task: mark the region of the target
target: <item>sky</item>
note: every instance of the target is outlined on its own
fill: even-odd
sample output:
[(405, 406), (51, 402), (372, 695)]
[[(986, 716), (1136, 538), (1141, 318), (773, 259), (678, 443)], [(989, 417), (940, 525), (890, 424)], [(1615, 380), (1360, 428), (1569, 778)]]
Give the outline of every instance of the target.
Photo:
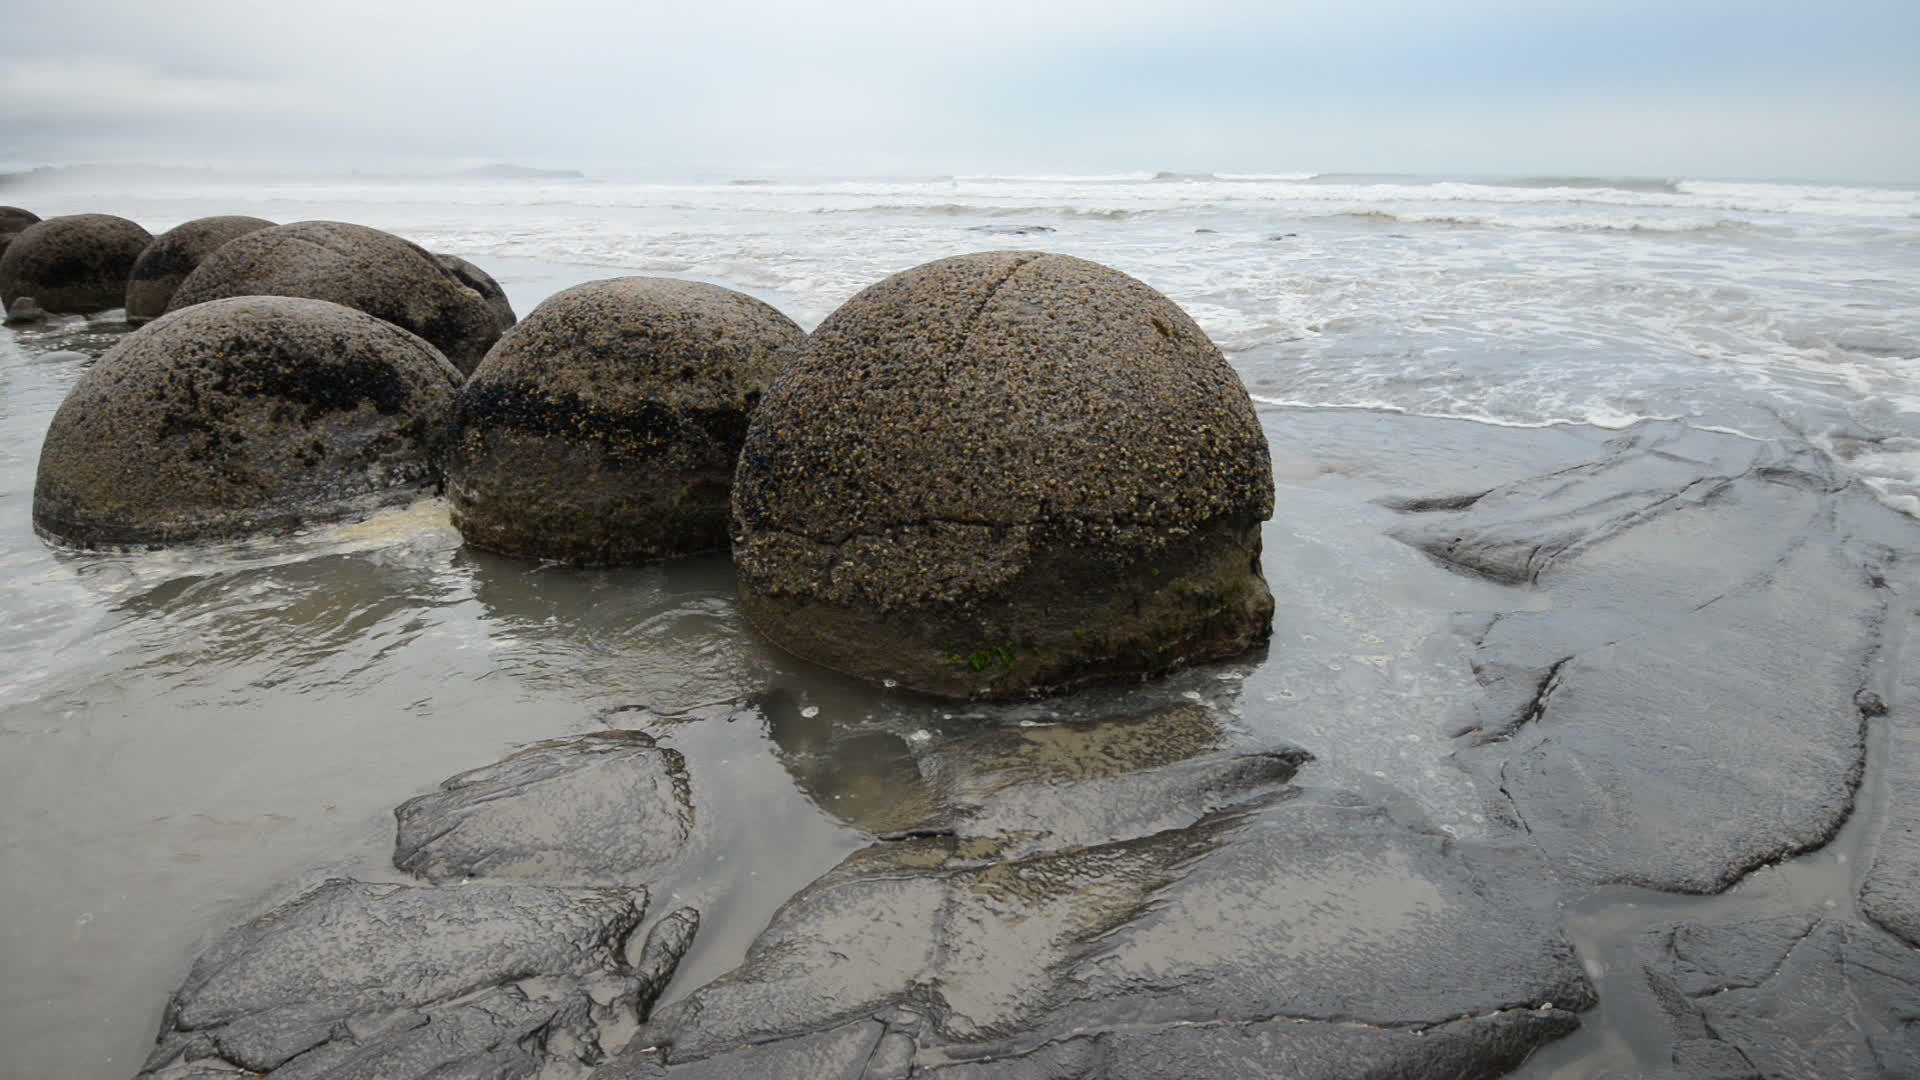
[(991, 172), (1364, 172), (1920, 181), (1920, 0), (964, 0), (682, 0), (456, 0), (66, 0), (0, 0), (0, 167), (104, 161), (298, 170), (437, 171), (497, 160), (631, 177), (933, 175)]

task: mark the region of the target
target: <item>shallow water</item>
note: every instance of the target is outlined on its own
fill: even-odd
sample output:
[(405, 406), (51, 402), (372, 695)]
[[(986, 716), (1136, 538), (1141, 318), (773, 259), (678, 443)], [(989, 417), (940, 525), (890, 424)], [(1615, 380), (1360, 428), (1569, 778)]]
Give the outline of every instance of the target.
[[(39, 440), (67, 388), (105, 336), (0, 334), (0, 905), (0, 1076), (127, 1077), (139, 1066), (167, 995), (214, 933), (329, 873), (391, 878), (392, 806), (538, 738), (605, 727), (645, 727), (687, 754), (698, 814), (697, 864), (656, 885), (655, 911), (682, 900), (704, 909), (703, 928), (668, 997), (730, 969), (777, 904), (899, 815), (913, 756), (967, 731), (1170, 704), (1198, 707), (1226, 743), (1296, 743), (1317, 755), (1302, 782), (1358, 789), (1408, 821), (1472, 837), (1487, 828), (1469, 780), (1447, 760), (1449, 718), (1477, 696), (1461, 619), (1540, 602), (1527, 594), (1447, 573), (1382, 533), (1394, 516), (1368, 500), (1390, 493), (1472, 490), (1590, 457), (1605, 427), (1671, 414), (1764, 437), (1797, 430), (1823, 437), (1899, 505), (1916, 487), (1903, 455), (1920, 456), (1912, 366), (1920, 363), (1920, 228), (1906, 199), (1795, 189), (1528, 193), (1502, 202), (1476, 186), (1358, 184), (1284, 199), (1252, 182), (949, 181), (918, 185), (579, 187), (362, 185), (13, 197), (45, 213), (112, 209), (159, 228), (208, 212), (358, 219), (476, 259), (499, 277), (522, 314), (559, 286), (624, 271), (714, 280), (764, 297), (809, 326), (861, 286), (924, 258), (997, 245), (1067, 251), (1118, 265), (1171, 293), (1225, 346), (1255, 395), (1274, 450), (1280, 509), (1265, 531), (1265, 564), (1280, 607), (1271, 646), (1246, 660), (1045, 704), (991, 708), (934, 703), (853, 683), (790, 659), (757, 641), (733, 604), (731, 567), (720, 557), (636, 570), (581, 572), (465, 552), (434, 499), (363, 522), (225, 549), (120, 555), (57, 554), (33, 536), (28, 516)], [(1604, 995), (1582, 1032), (1539, 1055), (1523, 1076), (1631, 1076), (1664, 1061), (1663, 1037), (1622, 951), (1638, 927), (1674, 918), (1851, 904), (1878, 797), (1871, 771), (1863, 808), (1836, 843), (1707, 901), (1607, 889), (1568, 902), (1567, 923)], [(1474, 418), (1357, 422), (1352, 409)], [(966, 230), (1030, 220), (1058, 231), (1012, 236)]]

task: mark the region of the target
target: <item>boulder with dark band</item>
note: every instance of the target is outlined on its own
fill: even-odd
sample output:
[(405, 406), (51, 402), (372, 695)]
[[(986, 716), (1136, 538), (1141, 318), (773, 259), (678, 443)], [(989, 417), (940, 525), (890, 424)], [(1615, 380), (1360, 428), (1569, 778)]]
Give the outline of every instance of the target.
[(33, 297), (48, 313), (87, 314), (119, 307), (124, 301), (127, 280), (132, 267), (152, 237), (143, 227), (126, 219), (106, 214), (84, 214), (58, 217), (32, 224), (14, 236), (0, 257), (0, 307), (9, 308), (20, 297)]
[(140, 254), (132, 269), (126, 286), (125, 305), (129, 323), (139, 325), (158, 317), (166, 311), (168, 303), (181, 283), (209, 254), (232, 239), (260, 229), (274, 227), (274, 222), (250, 216), (214, 216), (189, 221), (154, 238)]
[(487, 299), (446, 269), (431, 253), (400, 237), (364, 226), (328, 221), (307, 221), (258, 230), (231, 241), (210, 254), (181, 284), (166, 308), (169, 312), (211, 300), (247, 295), (291, 296), (325, 300), (361, 310), (425, 338), (463, 372), (470, 372), (501, 333), (498, 315)]
[(1005, 251), (949, 258), (904, 271), (865, 290), (825, 320), (776, 381), (750, 427), (734, 489), (734, 547), (744, 608), (761, 632), (793, 653), (843, 672), (944, 696), (1006, 698), (1139, 677), (1242, 653), (1269, 634), (1274, 604), (1260, 567), (1260, 525), (1273, 510), (1273, 470), (1247, 391), (1211, 341), (1178, 306), (1143, 283), (1104, 266), (1065, 256)]
[(321, 521), (408, 500), (438, 483), (435, 455), (460, 374), (425, 341), (369, 315), (323, 301), (262, 295), (212, 302), (166, 316), (126, 337), (82, 375), (56, 413), (42, 450), (34, 496), (34, 526), (51, 540), (84, 547), (138, 546), (227, 538)]
[(495, 553), (589, 565), (623, 565), (726, 546), (731, 479), (750, 415), (786, 354), (805, 337), (793, 322), (759, 300), (716, 286), (661, 278), (629, 277), (585, 283), (552, 296), (503, 337), (460, 392), (448, 477), (454, 522), (469, 545)]

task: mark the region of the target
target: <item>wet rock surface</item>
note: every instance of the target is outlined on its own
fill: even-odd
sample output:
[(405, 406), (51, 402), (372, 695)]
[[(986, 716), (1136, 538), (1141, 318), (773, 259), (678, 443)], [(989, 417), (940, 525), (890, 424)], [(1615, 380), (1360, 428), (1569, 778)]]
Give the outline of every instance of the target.
[(177, 288), (206, 256), (227, 242), (247, 233), (275, 226), (274, 222), (256, 217), (233, 215), (202, 218), (187, 222), (156, 237), (144, 248), (132, 267), (126, 284), (125, 307), (129, 323), (139, 325), (162, 315)]
[(1920, 585), (1910, 561), (1903, 561), (1889, 578), (1896, 590), (1895, 611), (1887, 635), (1896, 674), (1884, 700), (1870, 690), (1861, 701), (1863, 713), (1885, 727), (1884, 782), (1886, 805), (1870, 867), (1860, 889), (1860, 906), (1867, 917), (1913, 946), (1920, 947), (1920, 632), (1920, 607), (1916, 607), (1915, 586)]
[(425, 888), (334, 880), (230, 932), (203, 955), (168, 1006), (160, 1042), (142, 1075), (176, 1076), (209, 1056), (251, 1072), (286, 1077), (328, 1076), (529, 1075), (551, 1050), (577, 1050), (587, 1062), (598, 1057), (593, 989), (597, 981), (621, 985), (624, 945), (645, 914), (645, 891), (477, 885), (460, 888)]
[(796, 654), (847, 674), (949, 697), (1012, 697), (1143, 675), (1242, 653), (1268, 635), (1273, 607), (1259, 564), (1259, 525), (1273, 510), (1272, 464), (1245, 389), (1217, 349), (1178, 306), (1126, 274), (1082, 260), (1030, 252), (993, 252), (941, 260), (894, 275), (857, 295), (817, 327), (755, 413), (734, 486), (734, 548), (745, 611), (769, 638)]
[(1920, 953), (1876, 929), (1844, 919), (1810, 913), (1718, 925), (1679, 924), (1651, 930), (1644, 944), (1646, 978), (1671, 1018), (1678, 1036), (1671, 1077), (1698, 1080), (1739, 1077), (1821, 1080), (1834, 1077), (1896, 1078), (1920, 1075)]
[(1483, 778), (1492, 796), (1491, 812), (1523, 832), (1575, 880), (1699, 893), (1718, 892), (1755, 867), (1823, 844), (1849, 815), (1863, 766), (1867, 730), (1863, 707), (1889, 601), (1883, 575), (1902, 523), (1808, 448), (1703, 434), (1678, 425), (1647, 424), (1616, 440), (1599, 460), (1483, 493), (1396, 502), (1409, 518), (1397, 534), (1450, 567), (1547, 595), (1550, 609), (1499, 614), (1476, 631), (1475, 669), (1489, 693), (1484, 707), (1464, 726), (1458, 760)]
[(178, 543), (288, 528), (414, 498), (438, 481), (436, 454), (442, 425), (460, 375), (426, 342), (377, 319), (332, 303), (280, 297), (246, 297), (213, 302), (163, 318), (126, 337), (83, 374), (58, 409), (42, 448), (32, 510), (36, 530), (58, 542), (87, 548)]
[(629, 564), (725, 547), (733, 475), (749, 418), (790, 348), (805, 337), (793, 322), (759, 300), (717, 286), (662, 278), (628, 277), (586, 283), (554, 295), (504, 335), (460, 394), (448, 480), (455, 524), (470, 545), (499, 554), (600, 566)]
[(57, 217), (35, 223), (16, 233), (0, 255), (0, 306), (9, 309), (20, 297), (33, 297), (42, 309), (54, 313), (87, 314), (117, 308), (123, 304), (128, 275), (141, 252), (152, 239), (146, 229), (124, 218), (103, 214), (82, 214)]
[(492, 765), (449, 778), (439, 791), (408, 801), (395, 810), (398, 826), (394, 866), (434, 882), (472, 878), (525, 878), (568, 883), (640, 883), (682, 852), (691, 830), (693, 813), (684, 758), (640, 732), (615, 731), (542, 742)]
[(180, 285), (166, 307), (169, 312), (212, 300), (247, 295), (274, 295), (325, 300), (360, 310), (424, 338), (464, 373), (470, 373), (503, 330), (497, 312), (487, 299), (446, 269), (429, 252), (397, 236), (360, 225), (328, 221), (307, 221), (253, 231), (228, 242), (206, 257)]
[[(1281, 795), (1193, 826), (1124, 841), (1001, 861), (969, 859), (960, 842), (941, 836), (880, 845), (857, 854), (785, 905), (737, 970), (660, 1009), (634, 1042), (640, 1049), (608, 1068), (614, 1078), (736, 1053), (744, 1043), (768, 1075), (837, 1075), (795, 1070), (821, 1052), (821, 1034), (847, 1024), (879, 1043), (871, 1018), (893, 1016), (888, 1028), (913, 1042), (900, 1056), (924, 1069), (945, 1062), (1029, 1055), (1069, 1038), (1197, 1023), (1236, 1026), (1285, 1019), (1337, 1039), (1349, 1032), (1364, 1043), (1381, 1027), (1425, 1028), (1508, 1010), (1580, 1010), (1592, 994), (1570, 948), (1537, 911), (1466, 868), (1440, 838), (1412, 833), (1350, 797)], [(1464, 1027), (1474, 1055), (1497, 1057), (1514, 1032), (1492, 1024)], [(1556, 1015), (1521, 1041), (1528, 1046), (1561, 1035), (1571, 1024)], [(1253, 1053), (1283, 1063), (1291, 1050)], [(1032, 1075), (1110, 1075), (1042, 1069)], [(1406, 1063), (1427, 1059), (1409, 1042)]]

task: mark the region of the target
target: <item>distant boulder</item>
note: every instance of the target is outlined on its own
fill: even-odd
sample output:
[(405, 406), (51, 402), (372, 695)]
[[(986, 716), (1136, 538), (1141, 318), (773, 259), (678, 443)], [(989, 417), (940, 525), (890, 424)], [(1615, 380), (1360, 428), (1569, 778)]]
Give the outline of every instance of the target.
[(33, 512), (35, 528), (54, 541), (88, 548), (154, 545), (235, 537), (335, 518), (412, 498), (436, 484), (440, 432), (461, 376), (426, 341), (363, 313), (321, 300), (251, 296), (210, 302), (164, 316), (127, 336), (82, 375), (54, 415), (40, 458)]
[(141, 252), (152, 239), (147, 230), (127, 219), (105, 214), (84, 214), (57, 217), (34, 223), (17, 233), (0, 256), (0, 306), (9, 308), (21, 296), (33, 297), (48, 313), (87, 314), (119, 307), (124, 299), (128, 275)]
[(433, 256), (442, 268), (485, 299), (494, 312), (502, 332), (514, 325), (518, 319), (504, 290), (492, 276), (468, 260), (449, 254), (437, 253)]
[(661, 278), (628, 277), (591, 282), (555, 294), (504, 335), (459, 394), (447, 480), (454, 521), (469, 545), (501, 554), (590, 565), (623, 565), (726, 546), (729, 501), (734, 469), (749, 418), (788, 350), (805, 338), (794, 322), (759, 300), (716, 286)]
[(125, 305), (129, 324), (140, 325), (164, 314), (176, 289), (207, 255), (232, 239), (260, 229), (274, 227), (273, 222), (251, 216), (214, 216), (189, 221), (154, 238), (141, 253), (132, 269), (126, 286)]
[(328, 221), (307, 221), (263, 229), (240, 236), (212, 252), (181, 284), (166, 308), (170, 312), (210, 300), (247, 295), (294, 296), (325, 300), (355, 308), (426, 338), (464, 373), (471, 371), (502, 332), (497, 314), (486, 298), (441, 266), (434, 256), (407, 240), (366, 226)]
[(21, 208), (9, 206), (0, 206), (0, 256), (2, 256), (15, 235), (41, 220), (39, 216)]
[(1268, 636), (1274, 605), (1260, 567), (1261, 523), (1272, 514), (1274, 486), (1268, 447), (1244, 386), (1206, 334), (1168, 298), (1117, 270), (1066, 256), (1003, 250), (944, 259), (896, 274), (857, 295), (825, 320), (781, 372), (751, 422), (733, 489), (733, 547), (744, 609), (761, 632), (791, 652), (837, 670), (938, 695), (1007, 698), (1162, 673), (1181, 664), (1235, 656)]

